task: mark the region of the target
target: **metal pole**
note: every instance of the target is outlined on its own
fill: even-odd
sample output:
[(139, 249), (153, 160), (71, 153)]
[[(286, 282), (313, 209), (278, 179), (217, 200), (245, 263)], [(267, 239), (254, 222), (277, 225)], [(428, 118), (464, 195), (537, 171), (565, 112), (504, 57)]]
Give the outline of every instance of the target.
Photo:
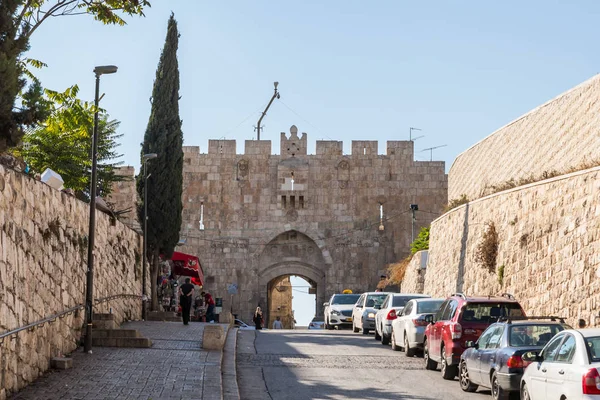
[(412, 212), (411, 230), (412, 234), (411, 235), (411, 245), (414, 241), (414, 228), (415, 214), (415, 210), (413, 207)]
[(280, 96), (278, 91), (277, 90), (277, 86), (278, 82), (275, 82), (275, 86), (274, 93), (268, 104), (262, 114), (257, 124), (257, 140), (260, 140), (260, 131), (261, 127), (260, 125), (263, 119), (275, 98), (279, 98)]
[(147, 298), (146, 287), (147, 283), (146, 278), (146, 246), (147, 224), (147, 206), (148, 202), (147, 197), (147, 174), (146, 169), (147, 159), (144, 163), (144, 170), (143, 174), (144, 180), (144, 204), (143, 227), (143, 245), (142, 268), (142, 320), (146, 321), (146, 304)]
[(89, 223), (87, 264), (86, 287), (86, 299), (85, 303), (86, 317), (86, 325), (84, 347), (85, 352), (91, 353), (92, 349), (92, 334), (93, 312), (93, 282), (94, 260), (95, 232), (96, 189), (97, 185), (97, 163), (98, 141), (98, 118), (99, 96), (100, 74), (96, 72), (95, 101), (95, 107), (92, 151), (92, 170), (90, 188), (90, 210)]

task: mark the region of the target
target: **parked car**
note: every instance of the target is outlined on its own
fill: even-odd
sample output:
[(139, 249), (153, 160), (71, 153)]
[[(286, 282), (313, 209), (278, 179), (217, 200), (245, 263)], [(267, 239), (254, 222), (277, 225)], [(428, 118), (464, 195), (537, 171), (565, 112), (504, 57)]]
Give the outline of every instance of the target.
[(375, 328), (375, 315), (377, 311), (374, 307), (381, 306), (389, 293), (387, 292), (366, 292), (361, 295), (353, 308), (352, 317), (353, 331), (358, 333), (361, 329), (364, 335)]
[(442, 305), (434, 317), (432, 323), (426, 327), (424, 335), (424, 353), (425, 369), (436, 370), (440, 362), (443, 379), (452, 380), (457, 374), (461, 354), (466, 348), (466, 341), (476, 341), (485, 329), (501, 317), (521, 317), (526, 316), (520, 305), (512, 295), (506, 294), (500, 296), (468, 297), (460, 292), (449, 297)]
[(325, 324), (323, 316), (315, 316), (311, 321), (308, 326), (308, 329), (324, 329)]
[(551, 339), (538, 355), (534, 352), (525, 353), (521, 358), (526, 362), (531, 362), (524, 372), (521, 382), (521, 400), (566, 399), (570, 400), (579, 399), (600, 399), (600, 329), (595, 329), (574, 329), (564, 330)]
[(476, 391), (479, 386), (491, 389), (492, 398), (496, 400), (501, 399), (507, 399), (512, 393), (518, 394), (524, 369), (529, 363), (522, 360), (522, 355), (530, 351), (539, 351), (559, 332), (569, 328), (563, 321), (555, 318), (548, 318), (545, 322), (537, 318), (533, 320), (508, 320), (492, 324), (483, 332), (477, 342), (466, 342), (468, 349), (463, 352), (459, 369), (459, 382), (463, 391), (472, 392)]
[(375, 318), (375, 340), (381, 340), (382, 345), (388, 345), (390, 341), (392, 329), (392, 321), (396, 319), (398, 313), (402, 311), (409, 300), (417, 298), (428, 298), (431, 296), (420, 294), (391, 293), (386, 298), (380, 308), (377, 312)]
[(352, 310), (354, 305), (360, 296), (359, 294), (333, 294), (328, 302), (324, 303), (325, 329), (334, 329), (334, 327), (350, 326), (352, 323)]
[(439, 309), (444, 299), (419, 298), (408, 301), (406, 305), (397, 318), (393, 320), (392, 324), (391, 341), (393, 350), (404, 350), (407, 357), (413, 357), (418, 349), (422, 349), (425, 329), (428, 324), (426, 320), (426, 315), (432, 317)]

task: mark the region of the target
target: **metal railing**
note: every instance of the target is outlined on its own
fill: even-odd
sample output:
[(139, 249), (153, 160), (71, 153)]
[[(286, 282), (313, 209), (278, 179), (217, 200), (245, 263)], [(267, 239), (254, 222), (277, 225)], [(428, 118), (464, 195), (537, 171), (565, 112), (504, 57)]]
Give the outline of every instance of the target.
[[(16, 335), (20, 332), (25, 330), (32, 331), (45, 325), (55, 322), (58, 318), (63, 318), (85, 308), (84, 304), (80, 304), (63, 311), (44, 318), (26, 325), (0, 334), (0, 345), (8, 337)], [(95, 299), (94, 306), (117, 298), (128, 298), (141, 299), (142, 295), (124, 294), (118, 294)]]

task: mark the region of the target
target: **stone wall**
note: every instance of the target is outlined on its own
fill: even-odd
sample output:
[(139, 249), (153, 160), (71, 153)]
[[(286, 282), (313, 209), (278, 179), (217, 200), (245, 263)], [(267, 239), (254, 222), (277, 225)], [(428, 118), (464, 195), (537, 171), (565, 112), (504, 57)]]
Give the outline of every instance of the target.
[(600, 74), (596, 76), (510, 123), (479, 142), (458, 156), (450, 169), (448, 199), (456, 199), (465, 193), (470, 200), (483, 196), (486, 186), (495, 185), (514, 179), (529, 177), (530, 175), (539, 176), (545, 171), (563, 171), (586, 162), (600, 161)]
[(114, 183), (112, 187), (111, 193), (106, 200), (113, 205), (115, 211), (118, 211), (130, 209), (131, 210), (120, 217), (120, 221), (139, 232), (141, 232), (140, 225), (136, 214), (137, 194), (135, 176), (135, 170), (133, 166), (124, 166), (115, 169), (115, 174), (126, 177), (126, 180)]
[(420, 251), (414, 254), (406, 269), (405, 275), (400, 288), (400, 292), (405, 293), (424, 293), (424, 285), (426, 273), (426, 268), (428, 260), (428, 250), (423, 251)]
[[(282, 134), (281, 154), (271, 154), (271, 141), (246, 141), (244, 154), (236, 154), (236, 142), (231, 140), (210, 140), (207, 154), (200, 153), (199, 147), (184, 147), (183, 213), (180, 237), (186, 240), (180, 251), (199, 256), (205, 275), (205, 288), (216, 297), (223, 297), (223, 310), (230, 310), (230, 297), (227, 293), (228, 284), (236, 283), (239, 290), (233, 297), (233, 311), (244, 320), (250, 320), (257, 305), (267, 308), (269, 283), (282, 276), (297, 275), (306, 279), (316, 290), (316, 313), (322, 316), (322, 304), (333, 294), (349, 289), (356, 293), (376, 289), (380, 275), (387, 273), (387, 265), (408, 256), (411, 236), (411, 215), (409, 204), (419, 204), (415, 232), (441, 214), (447, 199), (447, 179), (444, 161), (422, 162), (413, 160), (413, 141), (387, 141), (385, 154), (379, 154), (377, 141), (352, 141), (352, 154), (343, 154), (343, 143), (339, 141), (317, 141), (315, 155), (307, 154), (307, 135), (293, 126), (288, 134)], [(380, 204), (383, 204), (383, 230), (380, 230)], [(200, 219), (205, 229), (200, 229)]]
[[(89, 211), (88, 205), (39, 181), (0, 166), (0, 332), (6, 332), (29, 324), (83, 303), (85, 299), (85, 292)], [(0, 342), (0, 399), (21, 388), (38, 377), (49, 368), (49, 361), (53, 357), (69, 353), (76, 349), (84, 319), (83, 310), (32, 330), (25, 330)], [(94, 299), (123, 294), (141, 294), (141, 241), (139, 235), (118, 221), (111, 222), (108, 216), (98, 211), (95, 245)], [(138, 299), (118, 298), (95, 306), (95, 312), (114, 312), (119, 323), (127, 319), (140, 319), (141, 305)]]
[[(434, 221), (431, 226), (429, 259), (423, 292), (434, 296), (445, 297), (454, 292), (462, 292), (469, 295), (511, 293), (520, 301), (528, 315), (555, 315), (567, 317), (570, 324), (576, 326), (577, 319), (583, 318), (592, 326), (599, 326), (600, 286), (600, 166), (488, 196), (454, 209)], [(498, 234), (499, 246), (496, 269), (490, 271), (477, 262), (475, 255), (488, 223), (493, 223)]]

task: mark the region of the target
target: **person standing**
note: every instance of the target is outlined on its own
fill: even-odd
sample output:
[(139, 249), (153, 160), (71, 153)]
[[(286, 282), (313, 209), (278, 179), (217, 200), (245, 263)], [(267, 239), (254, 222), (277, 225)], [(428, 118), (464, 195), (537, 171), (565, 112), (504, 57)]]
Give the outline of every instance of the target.
[(260, 306), (258, 307), (257, 307), (255, 312), (254, 315), (253, 320), (255, 324), (256, 330), (261, 330), (262, 328), (262, 324), (263, 316), (262, 311)]
[(192, 302), (192, 297), (194, 290), (194, 286), (190, 282), (190, 278), (186, 278), (184, 284), (180, 286), (179, 291), (180, 303), (182, 310), (183, 325), (188, 325), (190, 318), (190, 313)]
[(283, 329), (283, 324), (282, 324), (280, 316), (277, 316), (276, 319), (273, 324), (273, 329)]
[(206, 292), (202, 292), (201, 294), (204, 299), (206, 307), (207, 305), (206, 318), (206, 322), (213, 322), (214, 320), (214, 314), (215, 302), (211, 294)]

